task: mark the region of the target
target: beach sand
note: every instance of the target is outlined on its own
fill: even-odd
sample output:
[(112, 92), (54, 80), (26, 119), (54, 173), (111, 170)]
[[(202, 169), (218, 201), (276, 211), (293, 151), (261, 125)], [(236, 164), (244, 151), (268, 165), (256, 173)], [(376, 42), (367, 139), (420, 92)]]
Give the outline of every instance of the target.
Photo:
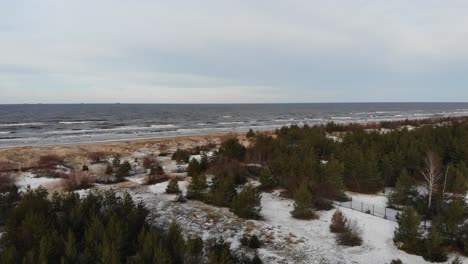
[(96, 152), (102, 152), (110, 155), (115, 154), (119, 154), (123, 156), (142, 156), (148, 154), (158, 154), (162, 152), (170, 153), (174, 152), (177, 148), (185, 149), (208, 144), (210, 143), (219, 144), (225, 139), (229, 137), (237, 137), (243, 144), (248, 145), (249, 143), (245, 136), (245, 133), (221, 133), (219, 134), (212, 134), (174, 137), (147, 139), (126, 140), (97, 143), (87, 143), (68, 145), (58, 145), (36, 146), (16, 147), (0, 149), (0, 163), (8, 164), (16, 169), (34, 167), (37, 162), (39, 157), (52, 154), (62, 157), (70, 164), (80, 165), (89, 163), (89, 155)]

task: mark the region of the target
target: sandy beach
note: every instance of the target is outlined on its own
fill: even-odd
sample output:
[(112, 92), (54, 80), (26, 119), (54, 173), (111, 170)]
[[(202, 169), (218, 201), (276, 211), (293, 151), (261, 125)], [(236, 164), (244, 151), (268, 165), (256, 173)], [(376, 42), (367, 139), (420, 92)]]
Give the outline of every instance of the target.
[(34, 166), (40, 156), (52, 154), (57, 155), (62, 157), (71, 164), (81, 165), (89, 163), (89, 158), (90, 154), (97, 152), (105, 153), (110, 155), (115, 154), (119, 154), (124, 156), (133, 155), (137, 152), (146, 154), (166, 152), (171, 153), (178, 148), (185, 149), (212, 143), (218, 144), (224, 139), (228, 137), (237, 137), (241, 142), (248, 143), (245, 137), (245, 133), (219, 133), (215, 134), (211, 134), (191, 136), (184, 136), (160, 138), (127, 140), (106, 142), (57, 145), (35, 146), (16, 147), (0, 149), (0, 163), (8, 164), (16, 169)]

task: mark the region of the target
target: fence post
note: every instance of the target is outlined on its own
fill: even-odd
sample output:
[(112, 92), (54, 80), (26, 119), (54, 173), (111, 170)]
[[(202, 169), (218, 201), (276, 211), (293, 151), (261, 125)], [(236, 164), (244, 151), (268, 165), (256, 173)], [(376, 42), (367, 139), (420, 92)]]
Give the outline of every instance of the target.
[(374, 213), (374, 205), (372, 205), (373, 210), (372, 211), (372, 215), (376, 215)]
[(352, 204), (352, 197), (350, 203), (350, 208), (353, 209)]
[(361, 202), (361, 212), (363, 212), (363, 202)]
[(386, 213), (387, 207), (385, 207), (385, 209), (384, 218), (387, 219), (387, 214)]

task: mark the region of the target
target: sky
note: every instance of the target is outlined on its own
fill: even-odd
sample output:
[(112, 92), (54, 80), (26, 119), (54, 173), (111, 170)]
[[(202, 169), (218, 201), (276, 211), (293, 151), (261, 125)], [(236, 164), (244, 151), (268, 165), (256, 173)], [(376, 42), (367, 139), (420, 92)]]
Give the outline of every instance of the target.
[(260, 0), (252, 1), (186, 0), (157, 1), (153, 0), (23, 0), (7, 1), (0, 0), (0, 103), (234, 103), (311, 102), (468, 102), (468, 0), (412, 0), (329, 0), (325, 1), (307, 0)]

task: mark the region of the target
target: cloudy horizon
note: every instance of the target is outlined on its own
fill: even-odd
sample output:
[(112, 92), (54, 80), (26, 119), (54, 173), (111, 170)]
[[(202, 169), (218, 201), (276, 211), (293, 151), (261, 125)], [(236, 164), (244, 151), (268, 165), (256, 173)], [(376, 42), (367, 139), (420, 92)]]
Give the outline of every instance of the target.
[(319, 102), (468, 102), (468, 15), (468, 2), (464, 1), (301, 1), (109, 1), (18, 0), (0, 3), (0, 103), (274, 103)]

